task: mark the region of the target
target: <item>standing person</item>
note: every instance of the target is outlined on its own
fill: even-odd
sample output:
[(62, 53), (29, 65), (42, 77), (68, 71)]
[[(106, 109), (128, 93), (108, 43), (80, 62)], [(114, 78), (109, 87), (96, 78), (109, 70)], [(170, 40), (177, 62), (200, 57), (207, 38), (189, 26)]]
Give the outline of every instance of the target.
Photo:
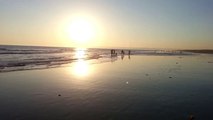
[(131, 51), (129, 49), (128, 53), (129, 57), (131, 55)]
[(123, 50), (122, 49), (121, 54), (125, 55), (123, 54), (125, 54)]
[(111, 49), (111, 55), (115, 54), (115, 50), (113, 49)]
[(111, 56), (113, 53), (113, 49), (111, 49)]
[(111, 49), (111, 57), (116, 57), (117, 55), (117, 54), (114, 49)]
[(130, 49), (128, 52), (128, 58), (131, 59), (130, 57), (131, 53)]

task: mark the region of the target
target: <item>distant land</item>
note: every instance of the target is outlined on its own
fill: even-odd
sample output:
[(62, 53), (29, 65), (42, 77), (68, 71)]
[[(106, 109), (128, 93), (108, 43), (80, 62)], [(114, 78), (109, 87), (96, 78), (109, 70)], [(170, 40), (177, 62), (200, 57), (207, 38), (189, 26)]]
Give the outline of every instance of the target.
[(196, 50), (182, 50), (180, 51), (188, 52), (199, 53), (212, 54), (213, 54), (213, 50), (209, 49), (199, 49), (201, 50), (198, 49)]

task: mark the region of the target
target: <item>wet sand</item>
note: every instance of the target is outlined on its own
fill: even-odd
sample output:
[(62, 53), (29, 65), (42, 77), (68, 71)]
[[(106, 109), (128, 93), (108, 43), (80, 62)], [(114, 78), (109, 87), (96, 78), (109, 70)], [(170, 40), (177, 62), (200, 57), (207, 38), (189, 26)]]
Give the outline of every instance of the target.
[(20, 71), (4, 73), (0, 73), (0, 119), (5, 120), (17, 119), (30, 120), (28, 119), (34, 120), (59, 119), (63, 120), (67, 119), (80, 120), (135, 120), (141, 119), (150, 120), (162, 119), (163, 120), (173, 120), (180, 119), (184, 120), (188, 119), (190, 115), (194, 115), (196, 119), (207, 120), (211, 118), (213, 103), (213, 80), (213, 65), (207, 61), (213, 61), (212, 56), (131, 56), (129, 59), (126, 55), (123, 60), (119, 59), (116, 61), (93, 64), (83, 61), (76, 62), (67, 67), (55, 68), (40, 70)]

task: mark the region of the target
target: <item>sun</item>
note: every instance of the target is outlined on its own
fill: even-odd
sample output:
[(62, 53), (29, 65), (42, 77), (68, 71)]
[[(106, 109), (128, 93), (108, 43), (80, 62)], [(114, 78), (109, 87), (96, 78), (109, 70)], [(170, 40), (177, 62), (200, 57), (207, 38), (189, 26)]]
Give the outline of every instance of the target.
[(58, 23), (60, 23), (58, 27), (58, 42), (60, 42), (66, 46), (68, 46), (78, 48), (86, 48), (96, 46), (101, 46), (99, 45), (103, 44), (103, 40), (105, 40), (105, 32), (101, 19), (100, 19), (94, 15), (87, 14), (83, 13), (74, 13), (70, 15), (62, 18), (62, 20)]
[(96, 32), (95, 29), (95, 25), (90, 21), (86, 19), (76, 19), (72, 21), (71, 21), (70, 25), (68, 27), (68, 34), (70, 39), (76, 42), (83, 43), (87, 42), (95, 37)]

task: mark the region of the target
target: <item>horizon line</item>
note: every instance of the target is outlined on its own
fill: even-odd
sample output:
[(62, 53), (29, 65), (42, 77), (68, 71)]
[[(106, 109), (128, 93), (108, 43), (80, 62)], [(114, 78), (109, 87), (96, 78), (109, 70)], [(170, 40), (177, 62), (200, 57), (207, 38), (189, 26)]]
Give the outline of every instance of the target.
[(46, 45), (31, 45), (15, 44), (0, 44), (0, 46), (24, 46), (28, 47), (26, 46), (31, 47), (48, 47), (63, 48), (80, 48), (95, 49), (150, 49), (155, 50), (153, 49), (157, 50), (155, 49), (162, 50), (160, 49), (167, 50), (213, 50), (213, 48), (209, 49), (210, 48), (193, 48), (195, 49), (189, 48), (182, 48), (184, 49), (176, 48), (152, 48), (148, 47), (150, 48), (146, 47), (105, 47), (101, 46), (97, 47), (99, 46), (95, 47), (80, 47), (66, 46), (62, 46), (48, 45), (50, 46)]

